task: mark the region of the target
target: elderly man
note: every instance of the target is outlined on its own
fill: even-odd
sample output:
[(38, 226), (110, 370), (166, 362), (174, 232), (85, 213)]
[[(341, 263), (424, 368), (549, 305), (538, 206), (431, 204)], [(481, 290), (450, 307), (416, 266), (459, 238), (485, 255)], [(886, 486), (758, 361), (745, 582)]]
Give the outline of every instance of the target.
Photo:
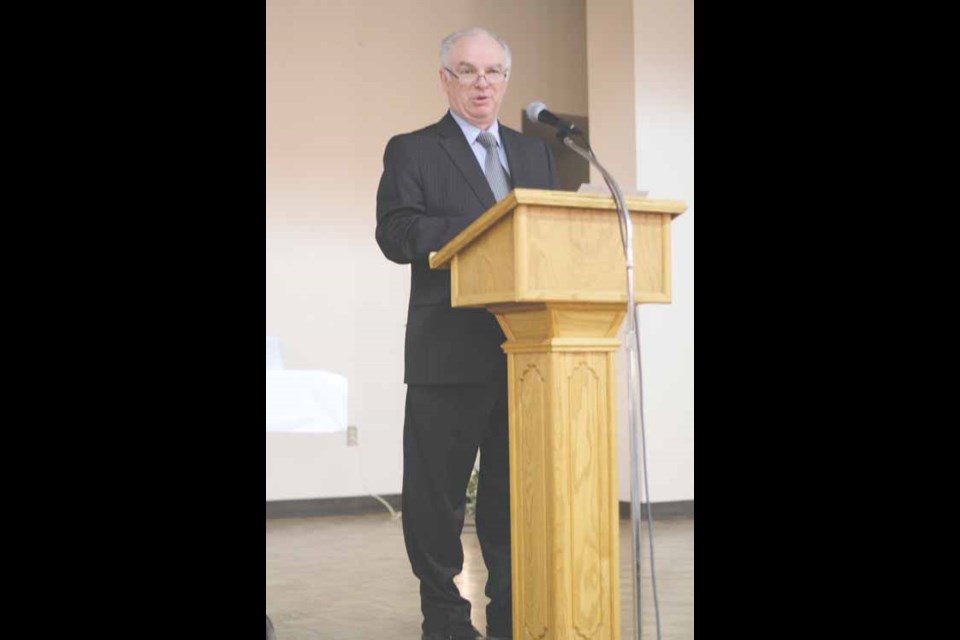
[(450, 307), (450, 273), (428, 269), (428, 258), (515, 187), (552, 189), (559, 187), (553, 158), (547, 144), (501, 125), (497, 120), (511, 71), (511, 52), (504, 41), (487, 30), (475, 28), (453, 33), (441, 42), (439, 80), (450, 110), (437, 124), (392, 138), (387, 145), (377, 199), (376, 240), (387, 259), (411, 266), (412, 276), (405, 345), (405, 382), (408, 386), (404, 422), (403, 527), (406, 546), (414, 574), (420, 579), (423, 640), (482, 638), (471, 622), (471, 603), (461, 596), (452, 579), (463, 570), (463, 550), (460, 538), (464, 521), (466, 488), (479, 450), (480, 467), (476, 509), (477, 532), (488, 573), (487, 632), (490, 638), (512, 638), (508, 424), (506, 358), (500, 346), (506, 340), (494, 317), (483, 309), (455, 309)]

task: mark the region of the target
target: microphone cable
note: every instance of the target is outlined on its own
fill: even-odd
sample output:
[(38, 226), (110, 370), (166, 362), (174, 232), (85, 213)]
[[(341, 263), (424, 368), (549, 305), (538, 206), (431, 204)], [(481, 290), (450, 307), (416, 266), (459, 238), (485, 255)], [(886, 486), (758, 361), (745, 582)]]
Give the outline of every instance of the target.
[[(634, 638), (641, 639), (641, 521), (641, 502), (646, 498), (652, 586), (655, 614), (657, 640), (661, 640), (661, 628), (655, 562), (654, 528), (647, 470), (648, 466), (645, 428), (642, 377), (641, 348), (639, 333), (639, 308), (634, 297), (633, 228), (621, 189), (615, 180), (600, 163), (584, 135), (579, 133), (587, 149), (582, 148), (573, 141), (568, 131), (560, 129), (556, 135), (563, 144), (585, 159), (600, 172), (611, 193), (617, 208), (619, 227), (626, 265), (628, 312), (629, 316), (627, 338), (625, 343), (628, 359), (628, 420), (630, 425), (631, 475), (631, 509), (633, 552), (633, 571), (635, 595), (634, 620)], [(638, 459), (642, 454), (643, 461), (641, 466)], [(640, 484), (641, 477), (643, 488), (642, 496)]]

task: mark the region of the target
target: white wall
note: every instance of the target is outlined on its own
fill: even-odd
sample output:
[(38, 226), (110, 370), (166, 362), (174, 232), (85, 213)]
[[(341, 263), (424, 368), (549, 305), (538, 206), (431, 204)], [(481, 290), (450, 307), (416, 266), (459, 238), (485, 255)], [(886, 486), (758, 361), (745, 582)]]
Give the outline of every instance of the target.
[(651, 196), (675, 198), (686, 201), (689, 209), (672, 224), (673, 259), (673, 302), (670, 306), (646, 305), (641, 310), (641, 330), (651, 490), (652, 501), (694, 500), (694, 64), (694, 0), (634, 0), (634, 27), (637, 151), (637, 182), (639, 187), (650, 189)]
[[(694, 398), (693, 159), (693, 0), (587, 0), (588, 67), (591, 143), (601, 161), (625, 189), (649, 190), (652, 198), (685, 200), (689, 209), (672, 223), (673, 302), (669, 305), (642, 305), (640, 323), (650, 497), (653, 502), (694, 500)], [(630, 455), (627, 417), (626, 359), (622, 351), (618, 355), (619, 499), (630, 501)], [(594, 174), (591, 179), (600, 184), (603, 179)]]
[(349, 383), (349, 423), (359, 426), (359, 448), (346, 448), (346, 435), (266, 435), (266, 498), (270, 500), (400, 493), (402, 475), (403, 343), (410, 268), (387, 262), (375, 244), (375, 197), (388, 137), (436, 122), (447, 108), (437, 80), (439, 40), (456, 29), (483, 25), (502, 35), (512, 47), (513, 70), (501, 120), (519, 130), (522, 106), (538, 98), (560, 112), (587, 113), (584, 0), (361, 0), (266, 0), (266, 334), (280, 336), (287, 369), (325, 369), (347, 376)]

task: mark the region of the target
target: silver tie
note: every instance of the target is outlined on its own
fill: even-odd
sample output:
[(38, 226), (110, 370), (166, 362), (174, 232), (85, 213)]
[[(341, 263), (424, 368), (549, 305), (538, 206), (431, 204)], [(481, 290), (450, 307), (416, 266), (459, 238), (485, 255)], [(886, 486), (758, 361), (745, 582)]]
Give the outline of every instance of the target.
[(510, 192), (510, 183), (508, 175), (500, 162), (497, 146), (497, 140), (491, 133), (484, 131), (479, 134), (477, 139), (486, 150), (485, 170), (485, 175), (497, 201), (502, 199)]

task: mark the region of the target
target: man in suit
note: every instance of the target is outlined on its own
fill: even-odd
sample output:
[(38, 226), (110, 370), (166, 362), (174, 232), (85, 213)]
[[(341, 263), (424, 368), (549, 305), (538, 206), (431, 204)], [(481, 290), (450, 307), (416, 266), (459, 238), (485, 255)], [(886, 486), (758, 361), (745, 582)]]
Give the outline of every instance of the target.
[(377, 195), (377, 241), (387, 259), (411, 266), (412, 275), (405, 344), (405, 382), (408, 386), (404, 426), (404, 465), (402, 501), (404, 539), (414, 574), (420, 579), (423, 640), (482, 638), (470, 621), (471, 603), (461, 596), (453, 580), (463, 567), (462, 531), (467, 487), (479, 447), (480, 467), (476, 509), (477, 534), (489, 576), (485, 591), (490, 600), (487, 609), (488, 638), (512, 638), (508, 424), (506, 358), (500, 346), (506, 339), (493, 315), (482, 309), (455, 309), (450, 306), (450, 271), (429, 269), (427, 256), (450, 240), (515, 187), (551, 189), (559, 186), (552, 155), (546, 143), (503, 126), (497, 119), (510, 76), (511, 58), (507, 43), (487, 30), (474, 28), (452, 34), (441, 42), (439, 79), (451, 110), (437, 123), (417, 131), (393, 137), (386, 147), (383, 172)]

